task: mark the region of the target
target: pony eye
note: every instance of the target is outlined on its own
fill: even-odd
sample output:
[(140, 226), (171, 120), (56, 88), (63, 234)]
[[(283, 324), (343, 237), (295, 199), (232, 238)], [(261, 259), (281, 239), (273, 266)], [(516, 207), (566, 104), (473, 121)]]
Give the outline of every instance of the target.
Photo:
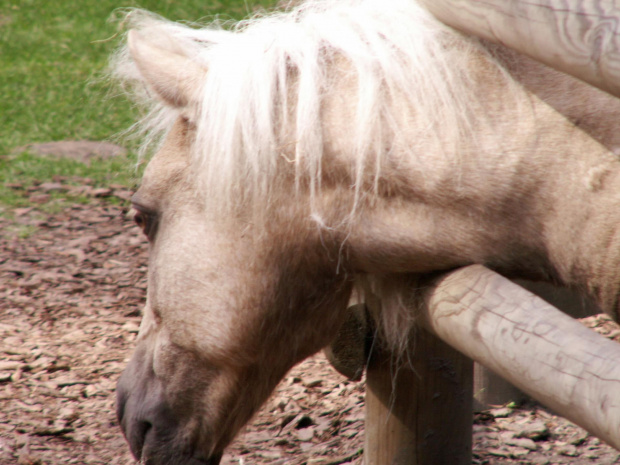
[(135, 223), (143, 232), (150, 241), (153, 238), (155, 230), (155, 223), (156, 225), (155, 216), (153, 213), (147, 212), (142, 209), (135, 206), (133, 208), (134, 212), (133, 219)]
[(141, 213), (143, 212), (136, 211), (134, 214), (134, 218), (133, 216), (134, 221), (139, 228), (144, 230), (147, 225), (148, 222), (145, 214)]

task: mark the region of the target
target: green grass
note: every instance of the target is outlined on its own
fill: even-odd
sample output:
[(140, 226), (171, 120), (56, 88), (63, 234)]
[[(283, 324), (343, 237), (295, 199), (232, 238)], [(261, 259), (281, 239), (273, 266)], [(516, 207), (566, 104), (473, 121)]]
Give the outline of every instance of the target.
[[(256, 6), (268, 7), (274, 4), (273, 0), (172, 0), (80, 0), (0, 0), (0, 205), (20, 205), (5, 183), (23, 179), (25, 183), (37, 181), (44, 182), (59, 174), (76, 175), (93, 178), (99, 183), (113, 182), (130, 183), (132, 172), (128, 162), (93, 162), (90, 167), (81, 167), (75, 162), (42, 160), (28, 155), (15, 155), (15, 149), (30, 143), (81, 139), (115, 141), (115, 136), (130, 126), (137, 116), (135, 109), (101, 78), (105, 71), (110, 54), (118, 45), (118, 24), (109, 21), (116, 9), (126, 7), (141, 7), (155, 12), (173, 20), (205, 20), (215, 15), (238, 19), (245, 16)], [(126, 170), (128, 174), (108, 174), (116, 170)]]

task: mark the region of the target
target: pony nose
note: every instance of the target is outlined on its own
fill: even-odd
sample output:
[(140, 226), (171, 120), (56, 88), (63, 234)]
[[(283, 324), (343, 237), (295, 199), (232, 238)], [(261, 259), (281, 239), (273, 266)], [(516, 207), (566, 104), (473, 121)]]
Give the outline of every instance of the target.
[(163, 391), (162, 384), (155, 375), (148, 358), (143, 352), (138, 350), (120, 377), (116, 388), (116, 411), (118, 421), (133, 454), (137, 460), (142, 460), (146, 463), (162, 463), (160, 462), (150, 462), (147, 458), (151, 449), (160, 447), (158, 443), (167, 442), (174, 437), (177, 424), (171, 408), (167, 404)]
[(117, 395), (116, 410), (118, 422), (129, 445), (131, 452), (137, 460), (141, 460), (147, 435), (153, 426), (152, 420), (148, 419), (149, 407), (140, 401), (151, 396), (143, 396), (142, 390), (136, 388), (135, 384), (126, 370), (121, 376), (117, 385), (116, 393)]
[(213, 455), (207, 458), (198, 451), (186, 449), (187, 444), (180, 446), (175, 439), (179, 431), (179, 424), (173, 410), (166, 401), (162, 383), (154, 374), (147, 358), (137, 351), (119, 379), (116, 391), (117, 399), (116, 408), (117, 418), (132, 453), (137, 460), (146, 465), (218, 465), (221, 460), (221, 454)]

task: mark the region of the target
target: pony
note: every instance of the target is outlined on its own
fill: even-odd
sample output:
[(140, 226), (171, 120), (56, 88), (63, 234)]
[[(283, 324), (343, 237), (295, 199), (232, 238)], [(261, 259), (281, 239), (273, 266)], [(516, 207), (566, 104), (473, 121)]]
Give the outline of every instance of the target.
[(310, 0), (285, 11), (254, 17), (225, 30), (216, 23), (200, 28), (171, 23), (142, 11), (129, 14), (127, 42), (114, 58), (114, 74), (148, 111), (135, 128), (144, 138), (144, 153), (153, 153), (132, 203), (136, 221), (150, 243), (147, 299), (135, 351), (117, 386), (117, 419), (136, 458), (148, 464), (218, 464), (226, 446), (263, 403), (290, 367), (329, 344), (347, 316), (347, 305), (354, 289), (378, 297), (381, 304), (372, 314), (380, 336), (396, 353), (406, 347), (415, 329), (416, 313), (410, 299), (418, 277), (479, 262), (508, 276), (556, 282), (588, 292), (608, 313), (618, 317), (620, 246), (620, 165), (615, 155), (619, 134), (607, 124), (620, 114), (617, 99), (504, 48), (462, 34), (444, 25), (413, 0)]

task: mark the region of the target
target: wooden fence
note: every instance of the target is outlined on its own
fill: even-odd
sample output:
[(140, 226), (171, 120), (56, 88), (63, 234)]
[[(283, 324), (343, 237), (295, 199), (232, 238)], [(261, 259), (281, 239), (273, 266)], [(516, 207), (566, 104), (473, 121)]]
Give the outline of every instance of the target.
[(367, 389), (365, 463), (369, 465), (404, 465), (471, 464), (472, 427), (473, 361), (479, 362), (533, 398), (620, 450), (620, 345), (601, 336), (528, 291), (482, 266), (474, 265), (444, 275), (424, 288), (423, 327), (416, 336), (414, 357), (397, 367), (389, 353), (374, 350), (367, 368)]

